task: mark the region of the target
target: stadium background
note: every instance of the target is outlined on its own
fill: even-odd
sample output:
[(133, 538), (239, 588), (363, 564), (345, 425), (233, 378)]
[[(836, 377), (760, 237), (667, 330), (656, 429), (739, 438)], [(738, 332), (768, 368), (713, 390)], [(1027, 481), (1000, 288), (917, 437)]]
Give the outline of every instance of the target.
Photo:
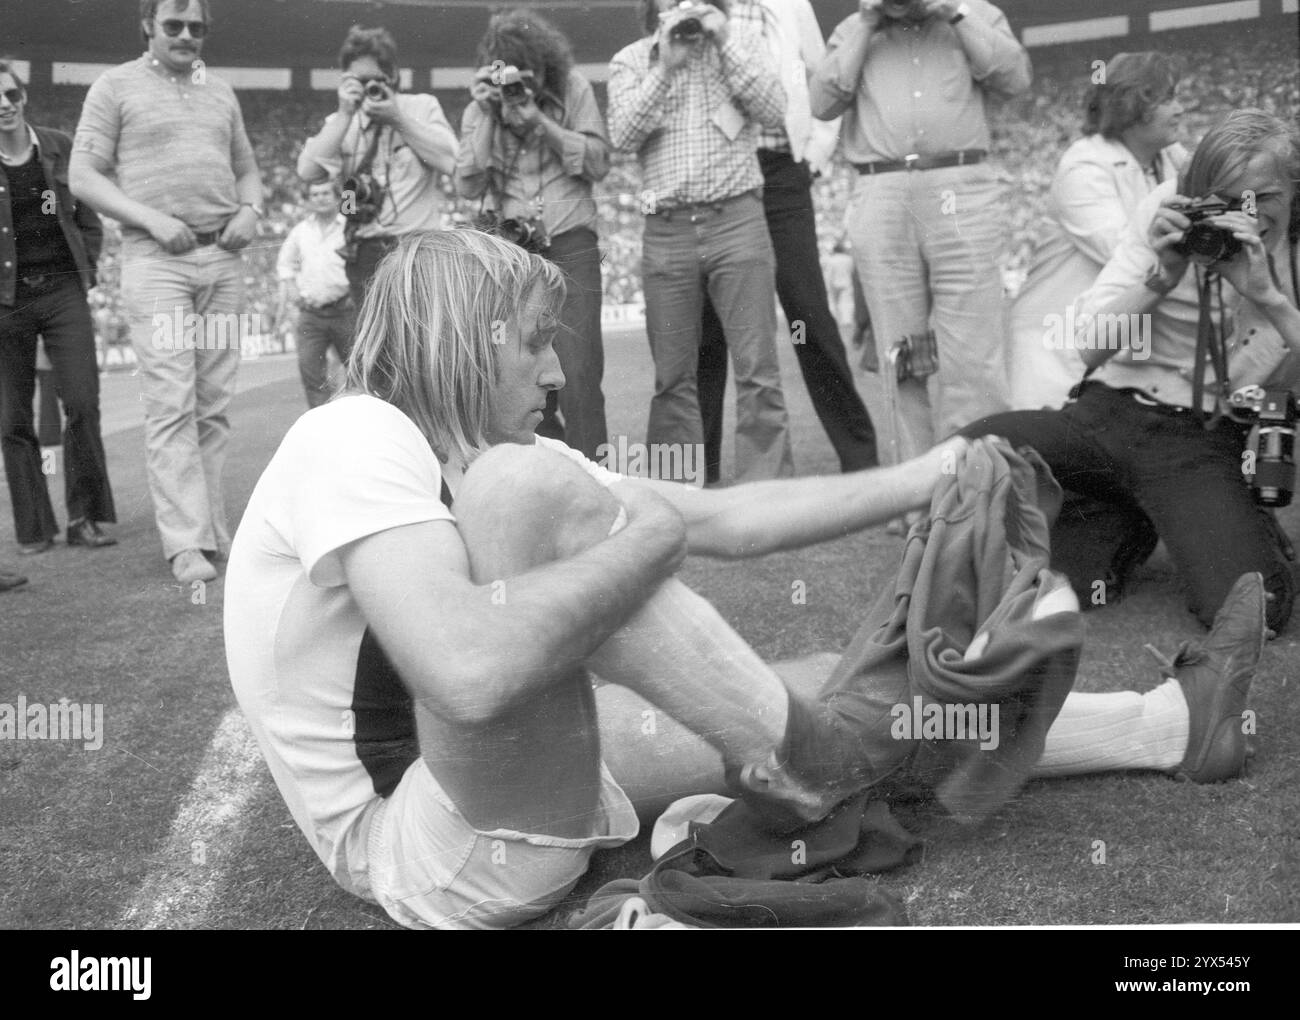
[[(1180, 55), (1186, 75), (1183, 92), (1189, 146), (1217, 117), (1238, 106), (1259, 105), (1292, 119), (1300, 109), (1300, 22), (1297, 0), (1248, 0), (1171, 4), (1157, 0), (1095, 0), (1082, 12), (1075, 0), (1003, 0), (999, 5), (1033, 57), (1036, 78), (1028, 95), (993, 103), (994, 152), (1007, 192), (1009, 242), (1002, 266), (1009, 293), (1014, 293), (1024, 276), (1056, 159), (1079, 130), (1079, 101), (1095, 62), (1124, 50), (1159, 49)], [(293, 168), (301, 145), (333, 107), (336, 51), (350, 24), (385, 25), (397, 39), (406, 89), (435, 93), (456, 127), (465, 104), (478, 39), (495, 4), (469, 0), (406, 0), (360, 3), (343, 0), (213, 0), (214, 30), (203, 50), (208, 68), (236, 86), (268, 193), (268, 217), (246, 259), (249, 289), (248, 311), (271, 321), (275, 293), (273, 264), (280, 241), (297, 217), (300, 188)], [(0, 53), (15, 59), (30, 81), (29, 120), (72, 131), (87, 87), (105, 69), (142, 51), (137, 0), (47, 0), (40, 4), (3, 0), (0, 4)], [(598, 190), (607, 319), (639, 318), (642, 301), (639, 267), (641, 219), (636, 203), (639, 181), (634, 158), (620, 157)], [(526, 0), (517, 4), (547, 14), (570, 36), (579, 67), (593, 80), (602, 106), (609, 57), (641, 33), (638, 0)], [(111, 369), (133, 362), (117, 300), (116, 232), (111, 226), (101, 266), (101, 285), (92, 296), (101, 362)], [(815, 190), (821, 242), (827, 251), (839, 235), (853, 176), (851, 168), (840, 165)], [(855, 0), (812, 0), (825, 34), (856, 8)], [(249, 339), (249, 355), (284, 350), (287, 330)], [(453, 218), (458, 210), (448, 180), (444, 182)]]

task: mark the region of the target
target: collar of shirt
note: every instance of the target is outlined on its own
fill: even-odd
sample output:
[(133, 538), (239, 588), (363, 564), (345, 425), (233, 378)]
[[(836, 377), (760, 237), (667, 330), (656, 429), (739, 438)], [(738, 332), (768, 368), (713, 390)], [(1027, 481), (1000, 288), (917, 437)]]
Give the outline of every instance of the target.
[(40, 148), (39, 141), (35, 132), (30, 124), (26, 124), (29, 138), (29, 145), (22, 156), (15, 158), (9, 158), (0, 153), (0, 163), (13, 166), (23, 165), (26, 161), (28, 153), (35, 151), (35, 156), (39, 161), (40, 153)]

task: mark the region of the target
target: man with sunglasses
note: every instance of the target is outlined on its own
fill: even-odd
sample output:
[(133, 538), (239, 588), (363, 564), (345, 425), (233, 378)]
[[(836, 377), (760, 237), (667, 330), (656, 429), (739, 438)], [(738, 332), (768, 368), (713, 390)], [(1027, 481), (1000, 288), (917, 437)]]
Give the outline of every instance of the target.
[(327, 117), (321, 131), (306, 142), (297, 164), (298, 175), (309, 184), (334, 176), (342, 186), (341, 212), (349, 220), (343, 252), (354, 303), (360, 305), (366, 283), (379, 262), (403, 234), (441, 228), (445, 198), (436, 175), (453, 173), (459, 146), (457, 138), (437, 99), (428, 94), (401, 94), (396, 45), (390, 33), (383, 28), (367, 29), (352, 27), (338, 55), (342, 76), (338, 90), (338, 109)]
[(252, 240), (263, 209), (260, 176), (236, 96), (228, 84), (212, 75), (199, 58), (211, 21), (207, 0), (140, 0), (141, 23), (148, 49), (140, 58), (107, 71), (89, 89), (76, 134), (69, 175), (73, 193), (101, 213), (121, 222), (123, 230), (121, 291), (139, 367), (146, 418), (145, 435), (150, 488), (163, 549), (177, 581), (191, 583), (216, 579), (214, 560), (228, 549), (230, 539), (222, 490), (222, 477), (229, 432), (228, 407), (234, 391), (241, 344), (238, 325), (245, 306), (241, 250)]
[[(20, 555), (40, 554), (50, 549), (58, 529), (47, 488), (39, 441), (33, 426), (33, 401), (37, 367), (37, 338), (41, 335), (66, 417), (62, 456), (68, 524), (67, 544), (95, 548), (115, 544), (116, 540), (100, 532), (99, 523), (117, 520), (100, 432), (98, 367), (87, 292), (95, 283), (95, 267), (102, 239), (101, 222), (91, 209), (74, 201), (66, 185), (71, 139), (62, 132), (29, 124), (25, 117), (26, 89), (14, 66), (0, 59), (0, 440)], [(15, 586), (0, 567), (0, 590)]]

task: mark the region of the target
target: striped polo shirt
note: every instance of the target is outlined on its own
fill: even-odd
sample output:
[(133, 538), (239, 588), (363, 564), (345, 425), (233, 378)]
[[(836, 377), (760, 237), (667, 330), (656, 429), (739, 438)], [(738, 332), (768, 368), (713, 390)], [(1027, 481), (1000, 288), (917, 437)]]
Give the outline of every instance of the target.
[[(197, 232), (219, 231), (239, 209), (236, 179), (257, 165), (235, 93), (230, 86), (201, 65), (186, 75), (173, 75), (147, 53), (135, 60), (111, 69), (99, 77), (88, 91), (75, 135), (74, 150), (92, 155), (102, 171), (114, 174), (120, 189), (130, 198), (180, 220)], [(125, 253), (137, 256), (159, 249), (150, 236), (139, 228), (123, 226)]]

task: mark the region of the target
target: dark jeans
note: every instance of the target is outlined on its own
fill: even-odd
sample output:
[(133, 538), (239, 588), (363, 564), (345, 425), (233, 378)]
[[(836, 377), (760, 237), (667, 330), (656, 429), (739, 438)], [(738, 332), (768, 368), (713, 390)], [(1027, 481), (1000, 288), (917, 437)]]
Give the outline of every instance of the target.
[(1092, 381), (1084, 386), (1078, 400), (1057, 411), (1020, 411), (987, 416), (960, 430), (964, 436), (1003, 435), (1015, 446), (1031, 446), (1041, 455), (1065, 490), (1093, 499), (1112, 519), (1063, 512), (1052, 531), (1053, 564), (1069, 575), (1084, 606), (1089, 604), (1097, 581), (1122, 573), (1152, 547), (1149, 526), (1163, 540), (1190, 594), (1189, 607), (1207, 627), (1235, 580), (1244, 572), (1261, 572), (1269, 595), (1268, 626), (1280, 630), (1289, 617), (1294, 596), (1294, 574), (1271, 515), (1255, 504), (1242, 473), (1244, 442), (1249, 429), (1225, 418), (1208, 432), (1190, 411), (1142, 405), (1131, 395)]
[[(763, 195), (765, 217), (776, 257), (776, 291), (792, 331), (801, 321), (804, 341), (795, 344), (795, 353), (815, 410), (844, 470), (849, 472), (878, 464), (874, 425), (856, 388), (837, 325), (830, 308), (820, 263), (809, 171), (805, 163), (795, 163), (790, 154), (761, 150), (759, 154), (765, 181)], [(719, 475), (723, 408), (727, 375), (727, 352), (722, 326), (710, 302), (705, 304), (697, 380), (704, 433), (708, 481), (716, 481)]]
[(63, 445), (63, 466), (68, 520), (86, 519), (97, 522), (117, 521), (100, 433), (98, 368), (96, 362), (93, 329), (85, 294), (76, 275), (54, 277), (44, 289), (29, 289), (19, 282), (14, 308), (0, 308), (0, 446), (13, 507), (17, 540), (26, 545), (52, 538), (58, 530), (42, 469), (41, 450), (34, 428), (33, 403), (36, 375), (37, 336), (42, 335), (66, 418)]
[(587, 228), (577, 228), (552, 237), (550, 246), (542, 255), (562, 270), (566, 284), (566, 296), (559, 314), (559, 327), (554, 344), (566, 380), (563, 388), (548, 395), (545, 415), (537, 430), (541, 435), (561, 440), (590, 459), (597, 460), (597, 449), (608, 441), (604, 397), (601, 387), (604, 365), (601, 319), (602, 286), (598, 243), (595, 232)]
[(356, 309), (347, 300), (321, 311), (306, 307), (300, 309), (296, 339), (299, 369), (309, 408), (325, 403), (329, 399), (327, 368), (327, 351), (332, 346), (340, 359), (345, 364), (350, 353), (356, 321)]
[(359, 310), (361, 306), (367, 284), (382, 258), (397, 245), (397, 239), (385, 237), (381, 238), (369, 238), (357, 241), (357, 257), (344, 265), (354, 306)]

